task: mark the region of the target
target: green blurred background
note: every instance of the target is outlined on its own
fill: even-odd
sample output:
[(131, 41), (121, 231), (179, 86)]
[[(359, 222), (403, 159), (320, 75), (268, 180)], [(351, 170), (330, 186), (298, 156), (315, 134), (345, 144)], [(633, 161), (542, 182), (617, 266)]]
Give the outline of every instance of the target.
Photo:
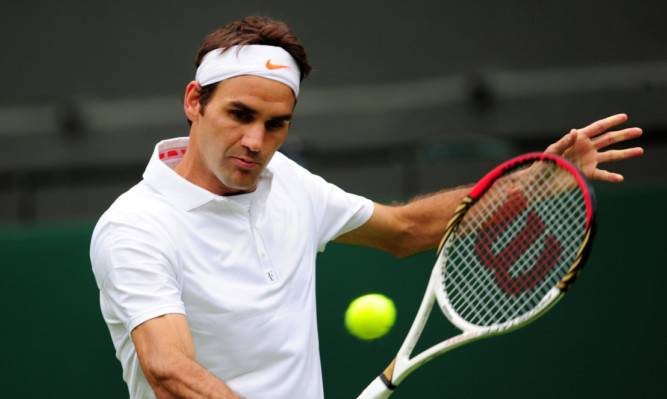
[[(458, 348), (422, 367), (407, 378), (392, 397), (401, 398), (563, 398), (605, 397), (610, 398), (665, 398), (665, 339), (664, 305), (667, 300), (662, 228), (667, 215), (664, 205), (667, 187), (601, 187), (597, 190), (600, 215), (599, 230), (591, 258), (576, 285), (555, 308), (538, 321), (518, 331)], [(98, 295), (87, 254), (92, 224), (55, 224), (46, 226), (3, 228), (0, 232), (0, 252), (3, 264), (1, 300), (5, 317), (1, 335), (3, 343), (3, 398), (120, 398), (128, 396), (111, 340), (98, 308)], [(318, 269), (319, 324), (326, 397), (331, 398), (353, 398), (386, 367), (400, 345), (419, 306), (435, 255), (429, 252), (401, 260), (373, 250), (332, 244), (320, 255)], [(383, 339), (362, 342), (345, 332), (342, 313), (353, 298), (369, 292), (380, 292), (394, 298), (398, 312), (397, 324)], [(439, 313), (433, 313), (418, 350), (449, 336), (455, 331)]]

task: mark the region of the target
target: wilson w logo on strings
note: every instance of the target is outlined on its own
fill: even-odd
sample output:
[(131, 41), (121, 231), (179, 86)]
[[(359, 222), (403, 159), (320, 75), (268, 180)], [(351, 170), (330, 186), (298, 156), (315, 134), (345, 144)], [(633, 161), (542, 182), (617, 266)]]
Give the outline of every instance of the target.
[[(507, 295), (515, 296), (531, 290), (553, 267), (560, 259), (563, 249), (556, 238), (551, 234), (545, 234), (546, 227), (545, 223), (536, 212), (531, 210), (524, 213), (523, 227), (517, 233), (510, 231), (511, 226), (518, 226), (517, 219), (522, 212), (527, 209), (527, 201), (523, 193), (516, 191), (508, 196), (502, 205), (484, 225), (476, 237), (475, 254), (479, 262), (486, 268), (493, 271), (496, 285)], [(532, 245), (537, 244), (539, 240), (543, 240), (544, 245), (540, 254), (534, 258), (534, 264), (524, 271), (512, 270), (521, 257)], [(513, 238), (501, 250), (494, 250), (501, 235), (506, 233), (514, 234)]]

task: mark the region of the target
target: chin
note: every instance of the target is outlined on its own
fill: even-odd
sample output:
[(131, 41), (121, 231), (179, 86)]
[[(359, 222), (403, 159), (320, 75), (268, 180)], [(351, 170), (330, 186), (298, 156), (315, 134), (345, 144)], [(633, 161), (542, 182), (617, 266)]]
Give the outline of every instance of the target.
[(221, 182), (226, 189), (231, 194), (237, 194), (254, 191), (257, 185), (257, 181), (250, 183), (230, 182), (226, 182), (221, 180)]

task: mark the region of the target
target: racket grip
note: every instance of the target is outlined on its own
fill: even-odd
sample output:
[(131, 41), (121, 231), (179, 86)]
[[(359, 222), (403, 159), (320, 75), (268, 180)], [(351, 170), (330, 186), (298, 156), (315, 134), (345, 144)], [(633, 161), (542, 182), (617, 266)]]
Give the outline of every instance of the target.
[(393, 392), (393, 390), (389, 389), (380, 376), (376, 377), (360, 395), (357, 399), (384, 399), (389, 397)]

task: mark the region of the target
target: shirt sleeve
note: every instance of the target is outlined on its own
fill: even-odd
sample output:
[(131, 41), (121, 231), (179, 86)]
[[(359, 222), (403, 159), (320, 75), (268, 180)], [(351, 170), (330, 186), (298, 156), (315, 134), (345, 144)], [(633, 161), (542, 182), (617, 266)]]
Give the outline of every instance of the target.
[(91, 261), (101, 297), (105, 319), (122, 323), (129, 333), (137, 326), (150, 319), (169, 313), (185, 313), (184, 305), (181, 299), (182, 279), (174, 266), (173, 255), (163, 248), (174, 248), (168, 245), (160, 245), (171, 238), (153, 228), (143, 227), (151, 224), (137, 222), (135, 214), (132, 224), (125, 222), (121, 219), (108, 217), (101, 220), (95, 230), (91, 244)]
[(285, 157), (292, 169), (287, 175), (300, 178), (299, 187), (307, 191), (310, 198), (316, 225), (315, 229), (318, 234), (318, 251), (323, 251), (327, 243), (341, 235), (360, 227), (370, 218), (374, 210), (374, 205), (372, 201), (359, 195), (349, 193), (334, 184), (328, 182), (320, 176), (313, 174)]
[(337, 186), (327, 182), (322, 179), (320, 186), (320, 194), (318, 203), (321, 207), (320, 217), (319, 221), (320, 241), (318, 250), (323, 251), (327, 243), (342, 235), (359, 227), (369, 220), (374, 210), (374, 205), (372, 201), (364, 197), (346, 192)]

